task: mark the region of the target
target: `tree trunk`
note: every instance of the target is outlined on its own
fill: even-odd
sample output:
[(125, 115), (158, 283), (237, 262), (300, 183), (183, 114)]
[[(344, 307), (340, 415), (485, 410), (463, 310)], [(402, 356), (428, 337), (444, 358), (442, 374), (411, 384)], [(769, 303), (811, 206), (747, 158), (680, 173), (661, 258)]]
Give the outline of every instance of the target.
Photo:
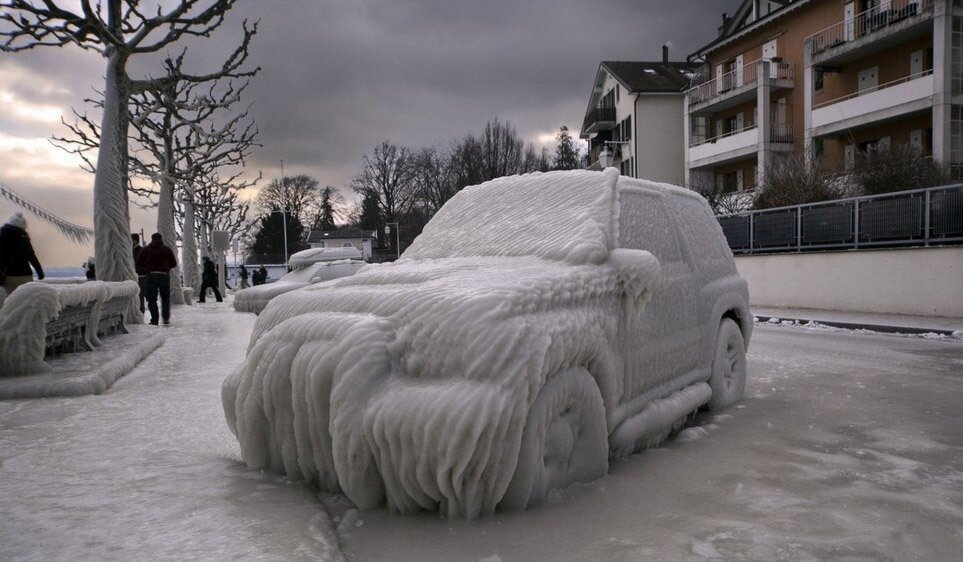
[[(173, 249), (176, 248), (176, 233), (174, 213), (174, 184), (169, 173), (165, 172), (161, 179), (158, 209), (157, 230), (163, 237), (165, 243)], [(171, 270), (170, 276), (171, 303), (184, 305), (183, 291), (180, 276), (180, 267)], [(168, 166), (165, 161), (165, 169)]]
[(186, 286), (193, 287), (196, 295), (200, 287), (200, 277), (198, 269), (198, 264), (195, 217), (195, 212), (193, 203), (189, 201), (184, 201), (184, 208), (185, 214), (184, 218), (183, 233), (182, 255), (181, 264), (183, 268), (184, 278), (184, 283)]
[[(97, 162), (94, 189), (95, 262), (97, 267), (97, 279), (107, 281), (137, 280), (133, 259), (130, 232), (128, 193), (128, 156), (127, 147), (128, 115), (127, 110), (128, 88), (126, 72), (126, 54), (115, 52), (109, 56), (106, 77), (100, 145)], [(128, 322), (137, 323), (144, 322), (137, 298), (133, 298), (128, 309)]]

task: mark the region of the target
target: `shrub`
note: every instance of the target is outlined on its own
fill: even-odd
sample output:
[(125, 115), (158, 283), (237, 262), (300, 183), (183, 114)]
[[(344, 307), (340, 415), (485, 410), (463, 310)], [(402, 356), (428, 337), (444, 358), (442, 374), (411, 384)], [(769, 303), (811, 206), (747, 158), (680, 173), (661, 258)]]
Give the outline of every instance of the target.
[(932, 158), (924, 156), (920, 150), (904, 145), (899, 145), (881, 150), (872, 150), (857, 156), (851, 178), (861, 194), (872, 195), (930, 187), (947, 184), (951, 179), (948, 169)]

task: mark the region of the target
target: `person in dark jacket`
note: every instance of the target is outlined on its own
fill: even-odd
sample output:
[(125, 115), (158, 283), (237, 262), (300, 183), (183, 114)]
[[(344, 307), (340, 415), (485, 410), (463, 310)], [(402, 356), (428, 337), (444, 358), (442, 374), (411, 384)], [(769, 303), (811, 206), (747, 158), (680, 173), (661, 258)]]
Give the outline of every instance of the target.
[(151, 242), (139, 253), (136, 263), (136, 271), (146, 273), (145, 295), (150, 316), (150, 324), (158, 325), (158, 309), (156, 300), (159, 293), (161, 300), (161, 314), (164, 324), (170, 324), (170, 270), (177, 267), (177, 261), (172, 250), (163, 243), (163, 239), (161, 233), (154, 233), (151, 238)]
[(199, 303), (205, 303), (207, 288), (212, 288), (217, 302), (219, 302), (223, 300), (218, 288), (218, 280), (217, 269), (214, 263), (208, 256), (203, 256), (202, 284), (200, 290)]
[(264, 266), (263, 265), (259, 268), (258, 272), (260, 277), (260, 284), (267, 284), (268, 272)]
[(95, 262), (93, 258), (89, 258), (87, 262), (84, 264), (86, 268), (85, 275), (86, 279), (91, 281), (96, 280)]
[(249, 287), (248, 281), (249, 273), (244, 264), (242, 264), (239, 269), (240, 283), (240, 289), (244, 289)]
[(0, 229), (0, 279), (0, 283), (8, 295), (18, 287), (33, 280), (32, 266), (37, 275), (37, 279), (44, 279), (44, 273), (40, 263), (36, 256), (29, 237), (26, 231), (26, 220), (21, 212), (16, 212), (10, 218)]
[(140, 313), (144, 313), (145, 309), (145, 293), (147, 274), (136, 268), (137, 260), (143, 248), (140, 243), (140, 238), (139, 234), (135, 233), (131, 234), (132, 246), (132, 253), (138, 278), (138, 284), (140, 289), (139, 296)]

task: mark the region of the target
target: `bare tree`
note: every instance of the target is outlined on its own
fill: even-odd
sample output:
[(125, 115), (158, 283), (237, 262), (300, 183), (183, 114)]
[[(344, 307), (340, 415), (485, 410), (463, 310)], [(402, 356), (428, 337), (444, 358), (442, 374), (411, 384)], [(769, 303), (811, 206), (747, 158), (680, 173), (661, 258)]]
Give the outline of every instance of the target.
[(318, 180), (311, 176), (303, 174), (283, 177), (283, 183), (277, 179), (273, 180), (260, 190), (257, 199), (257, 204), (262, 212), (285, 209), (305, 224), (309, 223), (312, 206), (317, 203), (320, 193)]
[(362, 169), (352, 182), (352, 189), (361, 196), (369, 194), (377, 198), (385, 222), (393, 222), (408, 210), (415, 199), (416, 194), (411, 179), (410, 155), (407, 149), (393, 144), (388, 141), (384, 141), (373, 149), (372, 153), (363, 156)]
[(425, 208), (429, 217), (436, 212), (459, 190), (452, 163), (452, 157), (442, 153), (433, 148), (425, 148), (412, 155), (409, 162), (412, 185), (417, 199)]
[[(757, 190), (752, 208), (762, 209), (810, 203), (846, 197), (854, 194), (850, 183), (845, 177), (832, 173), (821, 159), (812, 156), (808, 158), (797, 155), (786, 155), (775, 161), (766, 172), (762, 183)], [(808, 149), (806, 154), (813, 154)]]
[(331, 186), (327, 186), (320, 190), (316, 201), (310, 208), (310, 214), (312, 218), (310, 225), (311, 230), (329, 231), (335, 229), (337, 222), (343, 220), (346, 216), (344, 209), (345, 205), (344, 199), (340, 192), (335, 188)]
[(949, 169), (930, 157), (925, 156), (922, 150), (906, 145), (896, 145), (889, 148), (872, 150), (857, 155), (853, 172), (853, 179), (862, 194), (871, 195), (943, 185), (952, 181)]
[[(237, 0), (216, 0), (203, 4), (198, 0), (181, 0), (165, 11), (161, 6), (152, 14), (142, 9), (137, 0), (107, 0), (93, 4), (88, 0), (81, 0), (77, 9), (62, 8), (63, 0), (4, 0), (0, 18), (0, 51), (17, 52), (43, 46), (61, 47), (72, 45), (101, 54), (107, 61), (101, 129), (101, 148), (98, 153), (94, 186), (94, 207), (95, 253), (99, 278), (116, 281), (136, 278), (129, 238), (128, 179), (128, 98), (132, 92), (143, 91), (157, 85), (153, 79), (132, 80), (127, 72), (128, 60), (137, 55), (157, 52), (185, 36), (206, 37), (223, 22), (226, 13)], [(128, 315), (133, 319), (143, 318), (133, 300)], [(191, 81), (207, 81), (207, 77), (184, 74), (181, 79)], [(245, 47), (250, 37), (245, 23)]]
[[(246, 110), (231, 114), (231, 108), (239, 101), (248, 79), (260, 69), (244, 71), (239, 69), (246, 57), (246, 46), (243, 51), (238, 51), (233, 64), (212, 75), (209, 83), (179, 80), (184, 55), (165, 60), (168, 81), (156, 81), (152, 88), (131, 95), (129, 99), (130, 127), (130, 145), (129, 164), (132, 172), (151, 181), (151, 187), (137, 187), (132, 181), (129, 190), (148, 199), (148, 206), (156, 206), (158, 210), (157, 229), (171, 245), (178, 239), (175, 224), (175, 201), (185, 196), (175, 194), (175, 187), (207, 182), (222, 168), (243, 165), (246, 157), (256, 146), (257, 131)], [(73, 137), (53, 137), (54, 144), (81, 156), (90, 170), (94, 168), (86, 153), (100, 144), (100, 128), (84, 114), (75, 113), (77, 120), (74, 124), (66, 124)], [(183, 303), (179, 271), (172, 272), (172, 301), (178, 304)], [(196, 262), (198, 256), (189, 249), (182, 254), (182, 266), (192, 271), (191, 262)], [(240, 171), (221, 184), (233, 190)], [(103, 100), (87, 100), (99, 107), (103, 107)], [(179, 215), (176, 222), (183, 223), (184, 215)], [(234, 78), (245, 78), (241, 83), (235, 83)], [(193, 198), (188, 196), (185, 204), (189, 205)], [(178, 211), (183, 212), (183, 204)]]

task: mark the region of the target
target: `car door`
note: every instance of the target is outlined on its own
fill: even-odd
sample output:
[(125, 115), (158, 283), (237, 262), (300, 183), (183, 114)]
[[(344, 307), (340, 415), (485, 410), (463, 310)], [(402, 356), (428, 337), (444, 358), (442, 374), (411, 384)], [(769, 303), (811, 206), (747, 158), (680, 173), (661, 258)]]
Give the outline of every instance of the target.
[(621, 188), (619, 193), (620, 203), (619, 229), (620, 247), (650, 251), (660, 261), (662, 280), (640, 314), (626, 297), (623, 308), (621, 343), (625, 377), (625, 398), (629, 399), (683, 374), (691, 369), (696, 359), (688, 348), (692, 342), (693, 304), (689, 297), (692, 292), (692, 272), (681, 235), (662, 194), (657, 191), (639, 188)]

